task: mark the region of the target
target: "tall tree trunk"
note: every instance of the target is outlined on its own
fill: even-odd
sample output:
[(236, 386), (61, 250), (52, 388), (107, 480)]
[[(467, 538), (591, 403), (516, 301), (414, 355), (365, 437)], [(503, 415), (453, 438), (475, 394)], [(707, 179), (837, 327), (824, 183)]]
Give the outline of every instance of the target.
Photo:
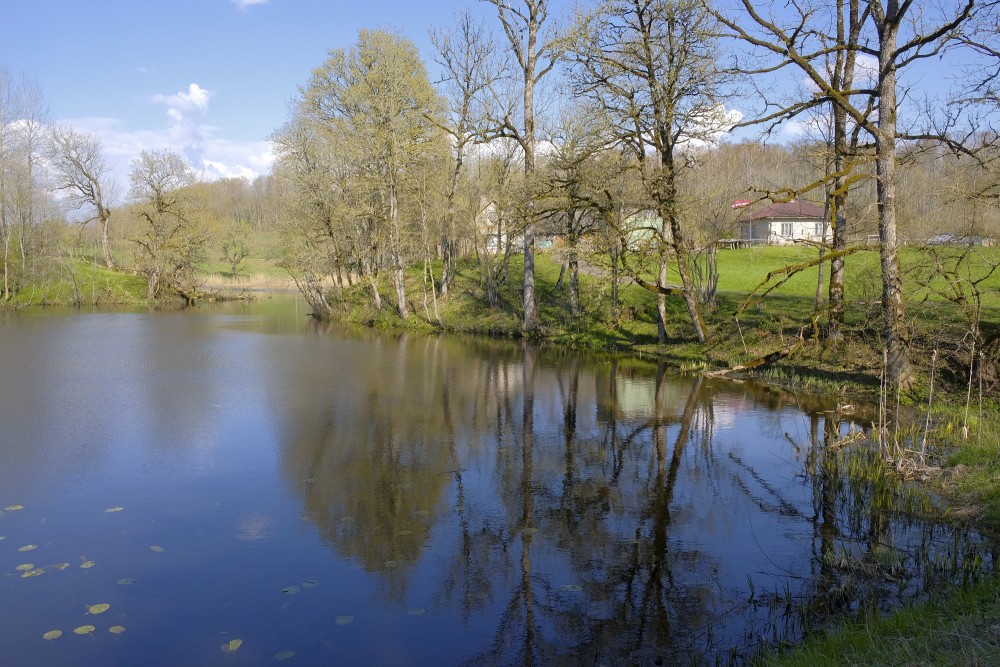
[(406, 302), (405, 285), (405, 277), (399, 247), (401, 242), (400, 237), (398, 204), (395, 184), (390, 184), (390, 233), (391, 255), (393, 267), (393, 280), (397, 298), (397, 307), (399, 316), (405, 320), (410, 316)]
[(115, 268), (110, 244), (109, 233), (109, 226), (110, 212), (106, 209), (102, 209), (99, 214), (101, 227), (101, 239), (106, 268), (112, 270)]
[[(535, 170), (535, 122), (533, 108), (533, 99), (536, 62), (536, 47), (538, 27), (537, 21), (533, 20), (529, 22), (527, 43), (524, 55), (524, 98), (523, 102), (524, 120), (523, 148), (524, 152), (524, 173), (529, 185)], [(539, 328), (535, 290), (534, 233), (534, 204), (530, 194), (526, 209), (526, 220), (523, 245), (524, 257), (524, 271), (523, 290), (524, 312), (523, 329), (529, 333), (537, 332)]]
[(456, 212), (456, 198), (463, 162), (464, 142), (460, 141), (456, 149), (456, 157), (449, 184), (446, 213), (441, 241), (442, 255), (442, 275), (439, 293), (442, 297), (447, 295), (451, 283), (454, 279), (452, 267), (454, 251), (452, 237), (455, 224)]
[(884, 23), (880, 26), (879, 43), (880, 78), (878, 84), (878, 130), (876, 134), (876, 161), (882, 291), (883, 335), (888, 357), (888, 373), (892, 383), (905, 389), (915, 380), (909, 354), (909, 342), (899, 260), (896, 215), (896, 139), (897, 115), (896, 64), (894, 58), (899, 27), (898, 2), (890, 0)]

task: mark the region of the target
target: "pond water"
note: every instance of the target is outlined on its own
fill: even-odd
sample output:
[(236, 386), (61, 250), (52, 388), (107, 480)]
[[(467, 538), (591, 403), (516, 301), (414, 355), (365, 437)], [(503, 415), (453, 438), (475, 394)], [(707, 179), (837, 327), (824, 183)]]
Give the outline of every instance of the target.
[(502, 341), (378, 334), (314, 325), (297, 299), (282, 296), (249, 304), (223, 304), (176, 312), (0, 312), (0, 598), (4, 604), (0, 665), (222, 665), (243, 664), (664, 664), (742, 660), (764, 641), (794, 639), (832, 613), (889, 608), (933, 585), (992, 569), (992, 559), (975, 534), (918, 517), (930, 502), (911, 491), (844, 476), (850, 461), (826, 446), (853, 427), (826, 404), (748, 385), (673, 376), (641, 360), (590, 356)]

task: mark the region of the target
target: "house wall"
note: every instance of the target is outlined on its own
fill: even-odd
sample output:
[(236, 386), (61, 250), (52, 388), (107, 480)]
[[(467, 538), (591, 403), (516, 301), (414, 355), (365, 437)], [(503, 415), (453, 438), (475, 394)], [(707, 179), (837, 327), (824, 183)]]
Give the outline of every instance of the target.
[(826, 240), (830, 239), (830, 231), (828, 227), (824, 230), (824, 225), (823, 221), (812, 218), (806, 219), (775, 219), (757, 220), (742, 224), (741, 229), (744, 239), (750, 240), (756, 244), (783, 245), (791, 244), (797, 241), (821, 241), (825, 230)]

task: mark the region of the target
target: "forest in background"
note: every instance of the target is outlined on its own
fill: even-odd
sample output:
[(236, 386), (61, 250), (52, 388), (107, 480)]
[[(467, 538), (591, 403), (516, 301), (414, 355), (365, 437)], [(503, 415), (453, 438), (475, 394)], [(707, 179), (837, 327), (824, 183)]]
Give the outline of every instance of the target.
[[(930, 9), (910, 2), (809, 2), (767, 12), (755, 3), (676, 0), (590, 2), (571, 15), (551, 16), (546, 0), (490, 1), (496, 15), (485, 22), (460, 13), (452, 25), (432, 29), (433, 61), (423, 61), (409, 36), (388, 29), (361, 30), (356, 43), (332, 49), (303, 84), (285, 122), (271, 137), (278, 158), (271, 174), (255, 179), (202, 182), (194, 166), (170, 151), (144, 152), (133, 159), (129, 183), (114, 183), (98, 137), (50, 123), (41, 87), (27, 76), (0, 70), (0, 301), (26, 303), (46, 283), (76, 279), (79, 259), (142, 277), (145, 298), (199, 298), (208, 273), (285, 275), (299, 288), (318, 318), (330, 318), (360, 299), (380, 317), (411, 318), (415, 292), (425, 305), (424, 319), (441, 325), (441, 311), (464, 272), (463, 293), (490, 309), (515, 310), (524, 334), (545, 335), (536, 294), (535, 251), (554, 242), (548, 258), (559, 264), (557, 283), (570, 323), (598, 307), (613, 324), (623, 318), (619, 286), (634, 285), (652, 295), (658, 342), (666, 343), (677, 320), (691, 339), (708, 344), (717, 333), (718, 239), (739, 237), (740, 199), (763, 205), (801, 197), (827, 211), (830, 240), (772, 278), (762, 291), (802, 271), (822, 267), (813, 311), (802, 319), (799, 334), (836, 340), (844, 334), (848, 267), (862, 250), (879, 254), (878, 325), (889, 374), (900, 387), (915, 382), (909, 301), (930, 296), (956, 305), (964, 325), (956, 342), (968, 360), (997, 341), (982, 319), (993, 295), (997, 255), (980, 244), (998, 238), (997, 71), (997, 5), (992, 2), (948, 2)], [(974, 55), (943, 94), (921, 87), (921, 68), (944, 57), (961, 60)], [(581, 269), (613, 286), (599, 303), (581, 294)], [(790, 122), (800, 129), (795, 141), (772, 140)], [(903, 263), (900, 247), (920, 250)]]

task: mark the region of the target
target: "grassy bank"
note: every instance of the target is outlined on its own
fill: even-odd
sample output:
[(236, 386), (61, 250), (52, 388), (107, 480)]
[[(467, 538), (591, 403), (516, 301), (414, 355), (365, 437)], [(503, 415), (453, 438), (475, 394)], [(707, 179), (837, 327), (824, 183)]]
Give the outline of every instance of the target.
[(1000, 579), (993, 578), (976, 585), (943, 593), (925, 603), (904, 608), (887, 617), (866, 619), (810, 639), (796, 649), (783, 655), (764, 656), (759, 662), (774, 667), (863, 666), (988, 666), (1000, 664)]
[(88, 262), (72, 258), (59, 258), (48, 261), (45, 271), (36, 274), (31, 283), (21, 286), (6, 305), (12, 308), (19, 308), (35, 306), (67, 306), (94, 305), (101, 306), (124, 305), (143, 305), (147, 303), (145, 278), (125, 271), (111, 271)]

